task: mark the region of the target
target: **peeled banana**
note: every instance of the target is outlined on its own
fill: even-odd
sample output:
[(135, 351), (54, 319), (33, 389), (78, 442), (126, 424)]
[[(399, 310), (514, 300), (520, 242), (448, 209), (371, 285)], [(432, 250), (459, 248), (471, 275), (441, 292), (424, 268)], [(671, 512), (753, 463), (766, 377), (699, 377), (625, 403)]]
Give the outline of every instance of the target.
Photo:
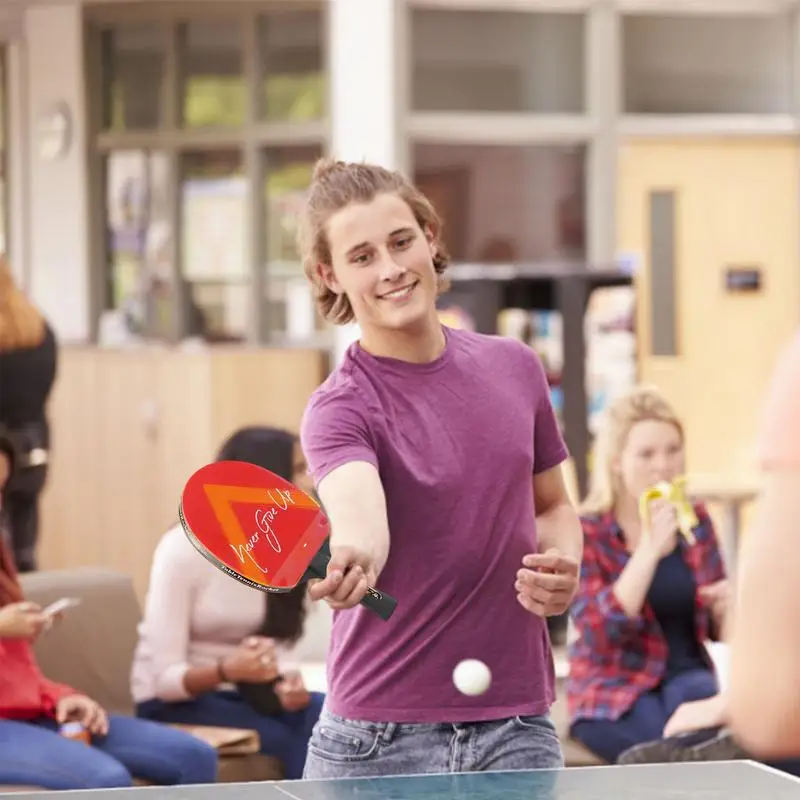
[(678, 477), (672, 482), (662, 481), (641, 494), (639, 502), (639, 514), (645, 529), (645, 533), (649, 533), (650, 527), (650, 502), (655, 499), (665, 499), (673, 505), (677, 513), (680, 532), (690, 545), (696, 544), (693, 529), (699, 522), (692, 505), (686, 495), (686, 477)]

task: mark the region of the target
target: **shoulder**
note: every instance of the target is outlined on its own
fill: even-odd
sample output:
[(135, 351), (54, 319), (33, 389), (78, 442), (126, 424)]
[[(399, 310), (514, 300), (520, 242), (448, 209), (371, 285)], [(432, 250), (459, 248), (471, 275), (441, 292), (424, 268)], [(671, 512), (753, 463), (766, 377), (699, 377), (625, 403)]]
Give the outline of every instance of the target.
[(607, 539), (615, 532), (616, 523), (611, 513), (593, 513), (583, 514), (579, 517), (585, 540), (589, 542), (596, 543)]
[(189, 541), (180, 524), (176, 524), (163, 535), (155, 548), (153, 560), (153, 572), (162, 572), (177, 573), (187, 577), (202, 575), (207, 563), (201, 553), (197, 551)]
[(326, 379), (311, 395), (304, 411), (300, 427), (301, 442), (311, 438), (320, 430), (330, 432), (331, 428), (347, 427), (354, 425), (366, 425), (368, 414), (369, 404), (356, 376), (349, 364), (344, 364), (332, 372)]
[(449, 331), (457, 349), (468, 356), (472, 361), (482, 363), (486, 369), (494, 371), (499, 369), (512, 376), (532, 383), (539, 389), (547, 386), (546, 370), (539, 355), (534, 348), (516, 338), (497, 334), (484, 334), (463, 330)]

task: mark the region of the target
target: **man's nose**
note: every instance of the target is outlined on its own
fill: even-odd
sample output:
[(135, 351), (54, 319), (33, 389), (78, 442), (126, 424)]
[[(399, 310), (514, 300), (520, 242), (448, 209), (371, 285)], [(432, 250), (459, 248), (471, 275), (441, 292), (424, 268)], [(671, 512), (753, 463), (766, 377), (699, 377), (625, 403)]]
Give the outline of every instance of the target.
[(380, 279), (388, 282), (392, 282), (397, 280), (406, 272), (405, 268), (398, 264), (390, 254), (384, 253), (381, 258), (379, 270)]

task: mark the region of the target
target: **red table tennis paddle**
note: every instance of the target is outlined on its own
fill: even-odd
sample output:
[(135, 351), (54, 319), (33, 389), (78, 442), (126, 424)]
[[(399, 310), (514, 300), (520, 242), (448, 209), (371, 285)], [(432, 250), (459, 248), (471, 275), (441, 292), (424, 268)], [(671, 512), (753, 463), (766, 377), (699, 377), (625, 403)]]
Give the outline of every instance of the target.
[[(186, 535), (199, 552), (218, 568), (242, 583), (265, 592), (288, 592), (300, 583), (310, 579), (326, 577), (330, 554), (329, 542), (330, 523), (317, 501), (281, 477), (261, 467), (246, 462), (222, 461), (206, 465), (193, 474), (184, 488), (179, 507), (179, 518)], [(371, 587), (360, 603), (385, 620), (389, 619), (398, 603), (395, 599)]]

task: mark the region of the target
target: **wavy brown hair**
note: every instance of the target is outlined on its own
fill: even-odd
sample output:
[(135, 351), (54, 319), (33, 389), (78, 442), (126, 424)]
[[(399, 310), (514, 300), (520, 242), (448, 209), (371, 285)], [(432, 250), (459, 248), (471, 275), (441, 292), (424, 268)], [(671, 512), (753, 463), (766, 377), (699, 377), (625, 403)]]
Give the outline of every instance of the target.
[[(442, 276), (449, 264), (450, 257), (441, 238), (442, 221), (431, 203), (415, 186), (400, 173), (372, 164), (347, 162), (324, 158), (319, 160), (315, 168), (298, 232), (298, 247), (302, 257), (305, 274), (313, 286), (315, 299), (320, 314), (328, 321), (335, 324), (345, 324), (354, 320), (354, 314), (347, 295), (334, 293), (320, 278), (318, 267), (321, 263), (332, 267), (330, 250), (327, 238), (326, 225), (331, 216), (352, 203), (368, 203), (381, 194), (395, 194), (407, 203), (420, 227), (434, 237), (435, 249), (433, 263), (437, 276)], [(440, 291), (447, 287), (440, 277), (439, 286)]]
[(46, 331), (45, 321), (41, 314), (17, 286), (5, 256), (0, 256), (0, 352), (4, 352), (35, 347), (43, 341)]

